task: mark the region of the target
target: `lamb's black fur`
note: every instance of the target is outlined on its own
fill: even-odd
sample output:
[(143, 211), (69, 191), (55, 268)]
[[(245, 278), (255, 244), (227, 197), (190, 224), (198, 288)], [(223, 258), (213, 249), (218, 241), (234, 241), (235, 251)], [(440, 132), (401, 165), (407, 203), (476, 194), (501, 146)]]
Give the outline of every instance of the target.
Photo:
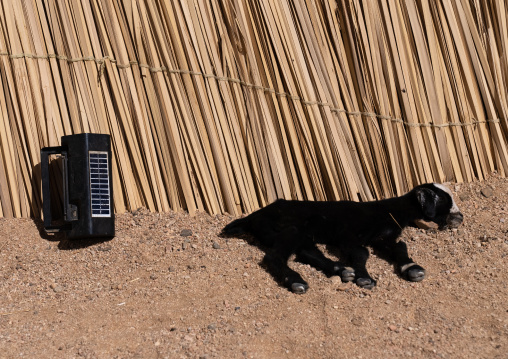
[[(288, 267), (287, 262), (291, 255), (295, 254), (298, 261), (309, 264), (321, 270), (328, 276), (340, 275), (343, 281), (354, 281), (358, 285), (365, 288), (372, 288), (376, 283), (367, 272), (366, 264), (369, 254), (367, 247), (371, 247), (377, 255), (392, 263), (402, 277), (410, 281), (421, 281), (425, 275), (425, 270), (414, 262), (408, 255), (406, 243), (397, 240), (404, 228), (421, 219), (437, 223), (441, 229), (459, 226), (463, 217), (454, 202), (450, 192), (445, 186), (434, 184), (425, 184), (416, 187), (408, 193), (400, 197), (363, 203), (350, 201), (326, 202), (279, 200), (243, 218), (233, 221), (223, 229), (222, 234), (228, 236), (251, 235), (260, 242), (266, 252), (263, 262), (267, 270), (277, 281), (296, 293), (305, 293), (309, 286), (298, 273)], [(327, 249), (342, 259), (338, 262), (332, 261), (317, 248), (316, 243), (327, 245)]]

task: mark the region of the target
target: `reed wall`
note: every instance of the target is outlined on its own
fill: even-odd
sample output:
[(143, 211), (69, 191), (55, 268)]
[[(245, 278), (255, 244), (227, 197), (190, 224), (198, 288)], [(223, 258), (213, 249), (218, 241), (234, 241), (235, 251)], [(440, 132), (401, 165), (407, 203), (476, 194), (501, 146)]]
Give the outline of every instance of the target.
[(41, 216), (40, 148), (59, 145), (61, 135), (90, 132), (111, 134), (113, 149), (113, 176), (116, 212), (146, 207), (153, 211), (183, 210), (235, 214), (252, 211), (279, 198), (322, 200), (351, 199), (369, 200), (401, 194), (421, 182), (467, 181), (482, 179), (494, 170), (504, 176), (508, 170), (507, 135), (507, 86), (508, 6), (504, 0), (479, 1), (351, 0), (181, 0), (3, 0), (0, 5), (0, 217)]

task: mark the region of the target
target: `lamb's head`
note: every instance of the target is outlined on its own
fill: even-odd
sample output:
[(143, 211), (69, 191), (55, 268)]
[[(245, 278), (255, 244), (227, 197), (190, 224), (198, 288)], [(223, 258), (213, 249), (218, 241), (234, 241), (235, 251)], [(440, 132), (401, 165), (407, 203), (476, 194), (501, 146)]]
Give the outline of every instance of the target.
[(456, 228), (463, 222), (463, 216), (456, 204), (449, 188), (441, 184), (432, 183), (418, 186), (414, 189), (414, 192), (423, 212), (424, 221), (430, 221), (436, 223), (439, 227), (439, 229)]

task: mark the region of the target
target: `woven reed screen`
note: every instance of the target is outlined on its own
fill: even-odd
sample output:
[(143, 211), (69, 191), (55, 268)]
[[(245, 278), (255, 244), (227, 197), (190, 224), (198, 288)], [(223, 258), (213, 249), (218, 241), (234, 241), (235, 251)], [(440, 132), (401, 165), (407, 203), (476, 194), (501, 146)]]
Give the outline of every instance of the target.
[(277, 198), (322, 200), (351, 199), (369, 200), (403, 193), (416, 184), (433, 181), (469, 181), (483, 178), (494, 170), (504, 176), (508, 169), (507, 136), (507, 86), (508, 6), (504, 0), (480, 1), (350, 0), (263, 0), (8, 0), (0, 2), (0, 217), (41, 216), (40, 147), (59, 145), (61, 135), (89, 132), (111, 134), (116, 212), (144, 207), (154, 211), (180, 210), (240, 214), (264, 206)]

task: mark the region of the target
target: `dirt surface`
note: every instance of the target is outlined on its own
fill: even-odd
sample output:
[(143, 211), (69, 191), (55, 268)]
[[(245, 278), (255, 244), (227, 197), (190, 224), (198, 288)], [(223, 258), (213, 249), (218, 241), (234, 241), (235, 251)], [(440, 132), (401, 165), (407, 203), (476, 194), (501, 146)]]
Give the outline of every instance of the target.
[(296, 263), (292, 266), (302, 274), (311, 287), (306, 295), (296, 295), (278, 286), (259, 264), (264, 253), (242, 240), (219, 238), (218, 233), (233, 217), (202, 214), (192, 217), (184, 213), (151, 214), (144, 210), (116, 216), (117, 236), (108, 242), (67, 241), (40, 235), (38, 222), (27, 219), (0, 219), (0, 358), (372, 358), (508, 358), (508, 180), (494, 176), (487, 181), (451, 186), (466, 222), (459, 229), (440, 232), (410, 228), (403, 233), (413, 259), (427, 270), (427, 278), (421, 283), (409, 283), (399, 278), (390, 265), (372, 255), (367, 266), (379, 285), (372, 290), (363, 290), (350, 283), (344, 284), (337, 278), (329, 278), (311, 267)]

